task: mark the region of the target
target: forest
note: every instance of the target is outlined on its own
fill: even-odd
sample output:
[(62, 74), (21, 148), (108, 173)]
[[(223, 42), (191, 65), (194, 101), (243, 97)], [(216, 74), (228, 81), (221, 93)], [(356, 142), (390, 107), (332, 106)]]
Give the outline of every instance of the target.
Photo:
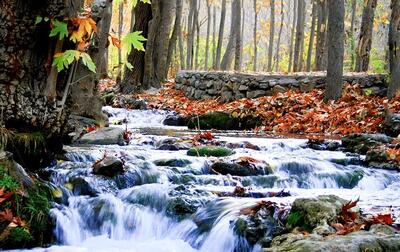
[(9, 0), (0, 0), (0, 251), (99, 251), (144, 252), (148, 251), (181, 252), (400, 251), (400, 52), (400, 0)]

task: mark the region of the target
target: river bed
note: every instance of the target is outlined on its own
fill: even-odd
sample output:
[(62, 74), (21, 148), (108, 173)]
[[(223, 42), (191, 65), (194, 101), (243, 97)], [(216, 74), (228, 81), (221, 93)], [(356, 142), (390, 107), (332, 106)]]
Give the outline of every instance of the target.
[[(360, 199), (359, 206), (363, 212), (372, 214), (392, 209), (398, 219), (400, 211), (400, 173), (375, 169), (354, 165), (340, 165), (344, 161), (354, 158), (339, 151), (319, 151), (306, 148), (306, 139), (280, 139), (248, 137), (235, 133), (218, 134), (218, 140), (230, 143), (240, 143), (246, 141), (258, 146), (260, 150), (237, 148), (234, 155), (226, 159), (238, 158), (246, 156), (267, 162), (273, 169), (273, 174), (243, 177), (210, 174), (209, 167), (213, 158), (187, 156), (186, 150), (170, 151), (156, 149), (159, 143), (178, 135), (189, 135), (193, 133), (182, 127), (169, 127), (162, 124), (169, 112), (161, 111), (129, 111), (107, 107), (104, 110), (111, 115), (110, 121), (113, 127), (126, 127), (133, 132), (131, 143), (127, 146), (69, 146), (65, 148), (71, 161), (60, 163), (56, 166), (47, 169), (52, 172), (51, 181), (63, 190), (64, 196), (62, 201), (54, 205), (51, 214), (56, 223), (55, 234), (59, 245), (44, 249), (38, 248), (33, 251), (169, 251), (184, 252), (197, 251), (212, 252), (259, 251), (261, 247), (251, 245), (242, 237), (236, 235), (233, 225), (243, 207), (253, 205), (261, 200), (272, 201), (286, 208), (298, 197), (310, 197), (333, 194), (348, 200)], [(124, 158), (127, 173), (113, 178), (109, 178), (92, 174), (92, 164), (106, 153)], [(291, 196), (287, 197), (244, 198), (228, 197), (219, 197), (218, 193), (233, 192), (236, 186), (243, 186), (258, 195), (282, 191), (290, 192)], [(183, 217), (174, 215), (170, 208), (171, 200), (182, 199), (196, 207), (195, 213)], [(188, 161), (187, 165), (180, 167), (163, 167), (155, 165), (156, 160), (176, 159)], [(71, 181), (85, 181), (80, 190), (71, 190)], [(128, 125), (113, 125), (113, 124), (125, 119)], [(206, 223), (206, 229), (198, 223)]]

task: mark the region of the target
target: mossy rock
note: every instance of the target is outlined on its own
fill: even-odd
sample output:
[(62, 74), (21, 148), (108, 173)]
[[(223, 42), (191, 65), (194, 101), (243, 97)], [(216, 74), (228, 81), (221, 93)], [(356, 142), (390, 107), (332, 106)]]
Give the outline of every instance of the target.
[(187, 125), (189, 129), (196, 129), (200, 127), (200, 129), (205, 130), (215, 129), (220, 130), (248, 130), (253, 129), (258, 126), (259, 126), (261, 122), (259, 118), (251, 115), (240, 117), (236, 117), (224, 112), (212, 112), (202, 115), (198, 116), (194, 116), (188, 120), (188, 125)]
[(163, 159), (154, 161), (155, 166), (168, 167), (184, 167), (191, 164), (191, 161), (184, 159)]
[(192, 148), (187, 151), (187, 155), (190, 156), (198, 156), (203, 157), (207, 156), (214, 157), (225, 157), (234, 154), (234, 153), (235, 152), (230, 149), (222, 147), (212, 146), (205, 146), (203, 147), (198, 147)]
[(307, 231), (311, 231), (315, 228), (322, 225), (332, 223), (330, 222), (335, 222), (337, 217), (341, 210), (343, 205), (347, 203), (346, 200), (340, 198), (334, 195), (326, 195), (322, 196), (318, 196), (317, 198), (304, 199), (300, 198), (295, 200), (292, 206), (287, 222), (287, 228), (291, 229), (297, 227), (299, 227)]

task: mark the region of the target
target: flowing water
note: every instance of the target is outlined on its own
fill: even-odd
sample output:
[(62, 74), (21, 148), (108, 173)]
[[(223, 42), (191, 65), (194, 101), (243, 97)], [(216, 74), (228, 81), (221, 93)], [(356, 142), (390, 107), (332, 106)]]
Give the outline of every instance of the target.
[[(174, 251), (179, 252), (202, 251), (206, 252), (257, 251), (260, 246), (252, 246), (242, 237), (236, 235), (232, 224), (238, 217), (242, 208), (253, 205), (263, 197), (284, 206), (299, 197), (310, 197), (333, 194), (349, 200), (361, 199), (359, 205), (364, 212), (371, 213), (393, 209), (397, 218), (400, 211), (400, 173), (373, 169), (351, 164), (354, 158), (342, 152), (320, 151), (305, 148), (306, 140), (296, 139), (272, 139), (249, 137), (236, 137), (231, 134), (220, 134), (218, 140), (233, 143), (239, 143), (247, 141), (260, 147), (260, 150), (241, 148), (235, 149), (235, 155), (227, 159), (249, 156), (269, 163), (275, 172), (271, 175), (240, 177), (209, 174), (210, 158), (186, 156), (186, 150), (174, 151), (157, 150), (158, 145), (175, 134), (186, 135), (190, 133), (184, 128), (163, 126), (162, 122), (169, 113), (161, 111), (127, 111), (120, 109), (105, 108), (106, 112), (112, 115), (110, 119), (111, 123), (127, 119), (129, 128), (133, 133), (130, 145), (120, 146), (67, 147), (69, 161), (47, 169), (52, 172), (51, 181), (65, 192), (63, 198), (50, 212), (56, 223), (55, 232), (59, 246), (53, 246), (45, 251)], [(114, 178), (93, 175), (91, 171), (93, 162), (101, 158), (105, 152), (124, 158), (127, 172)], [(258, 198), (217, 197), (217, 192), (232, 192), (237, 184), (249, 188)], [(196, 213), (178, 217), (171, 209), (171, 202), (183, 200), (187, 206), (196, 208)], [(171, 158), (185, 160), (183, 167), (155, 166), (154, 161)], [(277, 192), (284, 189), (292, 196), (280, 198), (267, 196), (269, 192)]]

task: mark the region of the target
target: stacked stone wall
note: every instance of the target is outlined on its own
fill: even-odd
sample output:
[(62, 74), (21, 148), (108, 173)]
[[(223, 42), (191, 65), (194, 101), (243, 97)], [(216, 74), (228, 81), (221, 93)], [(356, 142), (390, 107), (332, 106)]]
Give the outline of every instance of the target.
[[(179, 71), (176, 77), (176, 88), (185, 92), (187, 96), (193, 99), (210, 99), (219, 98), (223, 101), (227, 102), (244, 98), (255, 98), (265, 96), (271, 96), (277, 93), (284, 92), (290, 89), (304, 92), (308, 92), (315, 88), (324, 88), (326, 81), (326, 73), (322, 72), (310, 73), (303, 73), (286, 75), (272, 74), (251, 74), (227, 72), (212, 72), (190, 71)], [(344, 76), (344, 82), (354, 85), (358, 84), (369, 94), (385, 95), (387, 90), (386, 79), (386, 75), (382, 74), (363, 74), (349, 73)]]

